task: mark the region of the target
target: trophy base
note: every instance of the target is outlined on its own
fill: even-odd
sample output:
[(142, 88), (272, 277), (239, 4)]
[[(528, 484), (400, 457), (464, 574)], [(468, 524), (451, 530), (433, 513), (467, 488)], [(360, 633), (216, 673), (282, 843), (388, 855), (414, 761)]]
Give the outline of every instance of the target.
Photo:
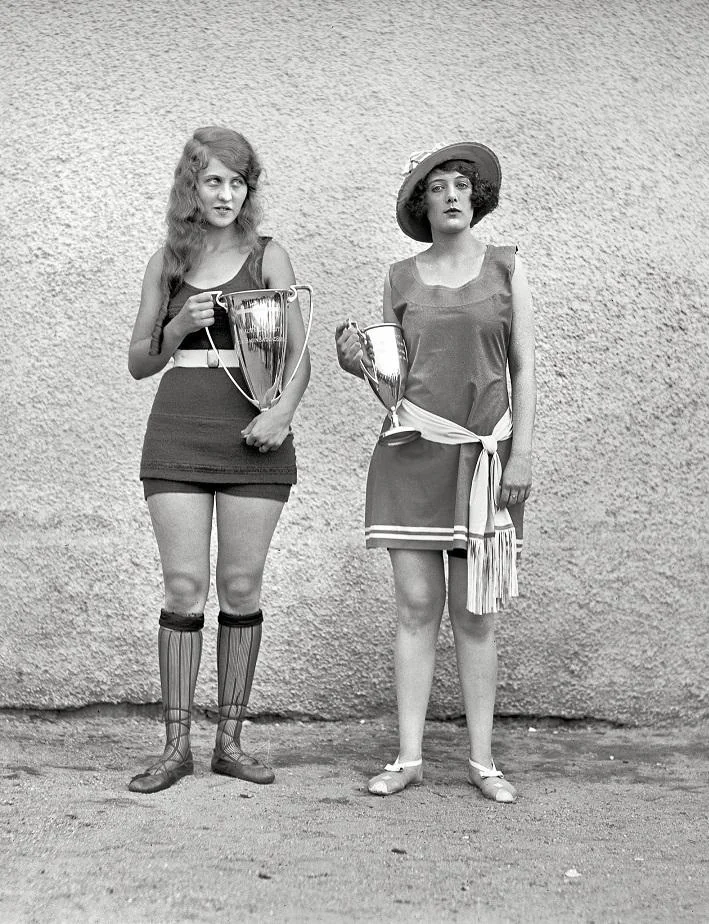
[(379, 438), (379, 442), (387, 446), (396, 446), (405, 444), (417, 439), (421, 436), (421, 432), (411, 427), (399, 426), (394, 426), (381, 434)]

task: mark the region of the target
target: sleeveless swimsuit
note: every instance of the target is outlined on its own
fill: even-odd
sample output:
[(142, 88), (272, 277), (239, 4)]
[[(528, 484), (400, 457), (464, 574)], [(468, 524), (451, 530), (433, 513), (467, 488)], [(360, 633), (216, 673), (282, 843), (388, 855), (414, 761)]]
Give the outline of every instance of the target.
[[(278, 450), (264, 453), (244, 442), (240, 432), (259, 412), (242, 396), (221, 368), (173, 367), (164, 373), (155, 396), (144, 439), (139, 478), (216, 484), (272, 484), (291, 485), (297, 482), (297, 468), (293, 437), (290, 433)], [(169, 302), (167, 320), (174, 318), (189, 297), (202, 291), (220, 289), (225, 293), (264, 288), (261, 266), (263, 251), (270, 238), (262, 237), (244, 264), (232, 279), (222, 285), (205, 290), (185, 283)], [(234, 349), (226, 311), (215, 306), (215, 324), (209, 329), (217, 349)], [(201, 330), (188, 335), (179, 345), (182, 350), (211, 348), (205, 332)], [(232, 375), (248, 395), (248, 389), (240, 369), (230, 368)]]
[[(459, 288), (424, 284), (418, 272), (415, 256), (391, 265), (389, 273), (393, 310), (402, 328), (410, 362), (405, 397), (417, 406), (479, 434), (489, 434), (509, 406), (507, 363), (512, 320), (511, 280), (514, 270), (516, 247), (488, 246), (478, 276)], [(366, 493), (365, 536), (367, 548), (466, 550), (465, 528), (472, 477), (481, 448), (480, 444), (449, 445), (421, 439), (399, 446), (376, 445), (370, 463)], [(524, 502), (508, 508), (516, 531), (518, 554), (521, 548)], [(499, 443), (498, 451), (503, 467), (510, 455), (510, 439)]]

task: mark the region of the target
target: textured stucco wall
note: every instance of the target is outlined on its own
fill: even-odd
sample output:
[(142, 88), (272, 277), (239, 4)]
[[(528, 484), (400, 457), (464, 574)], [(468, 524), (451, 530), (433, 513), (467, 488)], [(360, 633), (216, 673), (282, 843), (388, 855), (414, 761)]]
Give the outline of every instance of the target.
[[(599, 717), (631, 723), (707, 715), (706, 459), (706, 156), (707, 4), (700, 2), (461, 0), (454, 2), (202, 2), (151, 0), (128, 6), (103, 0), (51, 3), (16, 0), (0, 12), (3, 91), (3, 392), (0, 706), (71, 707), (99, 701), (147, 703), (159, 699), (155, 638), (161, 591), (159, 563), (137, 475), (142, 434), (157, 380), (137, 383), (127, 375), (126, 352), (146, 259), (160, 241), (172, 170), (184, 142), (197, 124), (220, 123), (238, 128), (254, 141), (268, 169), (266, 230), (288, 247), (299, 279), (316, 288), (312, 384), (296, 422), (301, 481), (286, 509), (267, 566), (263, 603), (268, 619), (251, 707), (258, 712), (297, 712), (329, 717), (370, 714), (393, 709), (393, 596), (387, 555), (363, 550), (363, 479), (382, 414), (368, 389), (337, 370), (331, 330), (346, 312), (364, 322), (376, 319), (385, 267), (413, 250), (395, 224), (393, 206), (405, 157), (433, 141), (475, 137), (500, 153), (504, 176), (501, 207), (479, 229), (493, 242), (517, 242), (528, 266), (538, 317), (539, 402), (534, 499), (529, 505), (521, 600), (499, 619), (500, 675), (499, 712)], [(443, 632), (431, 713), (441, 716), (461, 713), (450, 632)], [(211, 595), (198, 700), (214, 703), (215, 594)]]

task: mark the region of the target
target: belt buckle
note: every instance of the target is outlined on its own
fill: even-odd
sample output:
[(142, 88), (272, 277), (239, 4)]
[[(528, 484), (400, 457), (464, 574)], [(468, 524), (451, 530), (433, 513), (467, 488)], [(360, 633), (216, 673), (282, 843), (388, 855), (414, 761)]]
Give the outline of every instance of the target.
[(209, 349), (207, 352), (207, 364), (208, 368), (218, 368), (219, 364), (219, 356), (217, 350)]

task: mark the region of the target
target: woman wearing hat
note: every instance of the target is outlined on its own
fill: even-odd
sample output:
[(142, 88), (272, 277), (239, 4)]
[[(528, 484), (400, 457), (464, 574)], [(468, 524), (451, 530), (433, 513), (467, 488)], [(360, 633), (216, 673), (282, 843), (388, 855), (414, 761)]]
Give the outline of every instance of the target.
[[(536, 398), (532, 305), (523, 265), (514, 246), (489, 246), (469, 231), (497, 205), (501, 179), (499, 160), (489, 148), (475, 142), (463, 142), (413, 156), (397, 199), (397, 222), (407, 236), (431, 246), (390, 267), (384, 284), (383, 321), (401, 325), (408, 352), (409, 368), (405, 398), (398, 412), (400, 425), (417, 429), (423, 437), (396, 447), (378, 443), (372, 456), (367, 483), (365, 526), (367, 548), (388, 548), (393, 568), (398, 620), (394, 651), (399, 721), (399, 755), (368, 783), (370, 793), (388, 795), (423, 781), (422, 737), (434, 670), (436, 643), (447, 595), (470, 741), (468, 780), (488, 798), (498, 802), (516, 802), (516, 790), (494, 765), (491, 742), (497, 673), (494, 614), (517, 594), (516, 560), (521, 546), (524, 505), (532, 484), (531, 451)], [(357, 331), (347, 321), (336, 328), (337, 357), (343, 369), (361, 377), (362, 347)], [(511, 382), (511, 410), (507, 373)]]

